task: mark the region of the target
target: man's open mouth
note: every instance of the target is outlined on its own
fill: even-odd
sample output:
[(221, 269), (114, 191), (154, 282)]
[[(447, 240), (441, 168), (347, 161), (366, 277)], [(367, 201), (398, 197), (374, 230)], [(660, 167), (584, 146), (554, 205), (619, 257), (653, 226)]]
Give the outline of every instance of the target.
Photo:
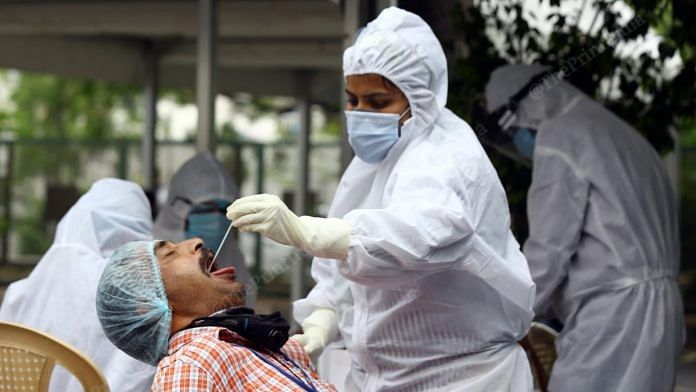
[(204, 274), (208, 275), (213, 272), (217, 269), (213, 262), (214, 256), (212, 252), (208, 249), (202, 247), (199, 262), (200, 267)]
[(202, 270), (207, 276), (222, 277), (229, 279), (236, 280), (236, 269), (231, 266), (220, 268), (213, 262), (214, 257), (213, 253), (208, 249), (204, 248), (201, 250), (200, 265)]

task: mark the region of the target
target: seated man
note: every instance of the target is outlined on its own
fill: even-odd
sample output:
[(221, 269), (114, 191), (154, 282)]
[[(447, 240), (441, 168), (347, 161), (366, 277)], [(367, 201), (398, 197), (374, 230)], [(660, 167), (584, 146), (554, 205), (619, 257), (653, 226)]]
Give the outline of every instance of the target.
[(288, 338), (289, 325), (277, 312), (267, 316), (255, 315), (252, 309), (243, 307), (245, 292), (244, 285), (236, 280), (234, 266), (218, 269), (212, 263), (213, 256), (200, 239), (194, 238), (177, 244), (165, 241), (141, 241), (128, 243), (117, 250), (107, 263), (98, 286), (96, 299), (98, 316), (107, 337), (119, 348), (135, 358), (158, 367), (152, 391), (336, 391), (333, 386), (319, 379), (301, 345)]

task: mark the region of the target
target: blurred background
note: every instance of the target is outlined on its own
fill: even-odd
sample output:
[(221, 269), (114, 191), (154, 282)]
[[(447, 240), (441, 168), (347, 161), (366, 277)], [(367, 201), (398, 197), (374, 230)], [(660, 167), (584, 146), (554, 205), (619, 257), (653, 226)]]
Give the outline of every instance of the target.
[[(508, 63), (542, 63), (563, 71), (568, 80), (638, 129), (661, 154), (680, 199), (682, 248), (680, 281), (691, 339), (696, 331), (696, 173), (696, 1), (644, 0), (389, 0), (249, 0), (0, 1), (0, 300), (7, 284), (26, 276), (51, 244), (56, 224), (66, 211), (95, 180), (111, 175), (140, 183), (155, 202), (163, 203), (171, 175), (198, 151), (213, 150), (237, 181), (243, 196), (262, 192), (280, 195), (298, 213), (326, 215), (341, 173), (352, 156), (343, 128), (342, 50), (351, 42), (354, 32), (386, 7), (396, 5), (421, 15), (433, 28), (448, 55), (450, 84), (448, 107), (468, 121), (484, 106), (483, 89), (493, 68)], [(308, 261), (287, 262), (296, 256), (287, 248), (244, 232), (238, 237), (246, 260), (261, 281), (259, 307), (287, 311), (291, 298), (302, 296), (312, 287)], [(527, 237), (525, 200), (532, 170), (488, 149), (506, 188), (513, 216), (513, 229), (521, 244)], [(696, 352), (687, 341), (684, 364), (696, 363)], [(688, 391), (687, 378), (696, 387), (696, 375), (680, 375), (680, 388)]]

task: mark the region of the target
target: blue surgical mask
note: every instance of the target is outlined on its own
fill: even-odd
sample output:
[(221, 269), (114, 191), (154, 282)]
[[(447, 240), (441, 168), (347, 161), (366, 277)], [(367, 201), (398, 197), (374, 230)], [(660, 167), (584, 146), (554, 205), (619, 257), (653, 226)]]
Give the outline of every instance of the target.
[(536, 130), (528, 128), (519, 128), (514, 132), (513, 141), (516, 148), (520, 154), (529, 159), (533, 161), (533, 157), (536, 135)]
[(206, 248), (216, 252), (229, 226), (230, 222), (225, 215), (226, 208), (230, 203), (226, 201), (217, 199), (205, 203), (193, 204), (189, 213), (187, 220), (185, 235), (187, 239), (195, 237), (201, 238), (204, 242)]
[(347, 129), (349, 137), (349, 142), (358, 157), (362, 160), (368, 163), (377, 163), (382, 161), (400, 137), (400, 120), (411, 108), (407, 108), (402, 114), (383, 113), (360, 111), (356, 110), (350, 111), (345, 111), (347, 122)]

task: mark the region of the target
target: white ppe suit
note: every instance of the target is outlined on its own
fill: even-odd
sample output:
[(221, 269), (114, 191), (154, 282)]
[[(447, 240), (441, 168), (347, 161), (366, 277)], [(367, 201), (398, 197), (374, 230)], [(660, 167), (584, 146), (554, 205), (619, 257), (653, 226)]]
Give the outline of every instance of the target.
[[(116, 179), (105, 179), (95, 182), (88, 192), (79, 199), (58, 224), (54, 242), (28, 277), (9, 286), (0, 309), (0, 320), (14, 322), (35, 328), (70, 343), (96, 363), (105, 376), (112, 391), (149, 391), (156, 369), (129, 356), (117, 348), (107, 339), (97, 318), (95, 301), (98, 282), (107, 260), (118, 247), (130, 241), (151, 240), (152, 225), (150, 205), (141, 188), (134, 183)], [(60, 367), (56, 367), (50, 382), (50, 392), (79, 392), (84, 391), (77, 379)]]
[(342, 177), (328, 217), (344, 219), (351, 227), (348, 257), (344, 260), (314, 258), (312, 265), (312, 275), (317, 283), (307, 298), (294, 302), (294, 317), (301, 322), (319, 307), (337, 310), (340, 335), (352, 358), (352, 367), (347, 382), (348, 391), (418, 391), (455, 390), (478, 391), (531, 391), (532, 383), (528, 361), (517, 341), (525, 336), (533, 317), (532, 308), (534, 288), (525, 259), (509, 229), (510, 219), (506, 197), (496, 172), (470, 127), (446, 108), (447, 86), (446, 60), (440, 44), (426, 23), (415, 15), (396, 8), (388, 8), (364, 29), (354, 45), (344, 53), (344, 75), (374, 73), (382, 75), (395, 84), (407, 97), (413, 117), (404, 124), (401, 137), (381, 163), (368, 164), (355, 157)]
[[(523, 247), (538, 291), (534, 308), (538, 315), (558, 318), (564, 326), (556, 345), (559, 356), (553, 368), (549, 387), (550, 391), (569, 391), (656, 392), (673, 390), (676, 368), (684, 339), (682, 302), (675, 278), (679, 269), (679, 242), (677, 213), (674, 193), (658, 155), (642, 136), (622, 120), (566, 82), (551, 78), (539, 86), (531, 96), (520, 102), (515, 125), (537, 129), (533, 163), (533, 177), (527, 200), (530, 235)], [(536, 66), (505, 66), (494, 72), (485, 90), (490, 111), (504, 104), (510, 96), (544, 68)]]

